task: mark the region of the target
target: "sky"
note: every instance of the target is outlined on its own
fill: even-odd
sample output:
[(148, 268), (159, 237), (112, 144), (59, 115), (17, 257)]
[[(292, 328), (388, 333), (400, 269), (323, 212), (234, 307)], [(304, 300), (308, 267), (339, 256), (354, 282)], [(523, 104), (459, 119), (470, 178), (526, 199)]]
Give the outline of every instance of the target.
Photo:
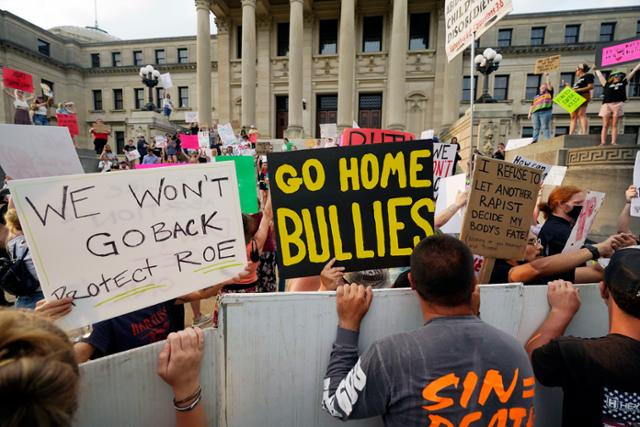
[[(111, 34), (122, 39), (133, 39), (163, 37), (196, 35), (196, 12), (194, 0), (95, 0), (97, 4), (98, 26)], [(47, 1), (42, 0), (0, 0), (0, 9), (6, 10), (45, 29), (61, 25), (90, 26), (94, 24), (94, 0), (84, 0)], [(514, 5), (514, 13), (525, 13), (605, 7), (628, 6), (638, 5), (640, 0), (512, 0)], [(215, 32), (213, 18), (211, 22), (212, 32)]]

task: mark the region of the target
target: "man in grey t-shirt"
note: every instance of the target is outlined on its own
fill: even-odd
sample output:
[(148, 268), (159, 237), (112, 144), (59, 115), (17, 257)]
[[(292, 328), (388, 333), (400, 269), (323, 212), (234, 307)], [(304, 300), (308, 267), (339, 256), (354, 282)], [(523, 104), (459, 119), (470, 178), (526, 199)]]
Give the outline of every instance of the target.
[(533, 425), (535, 382), (527, 355), (521, 345), (512, 337), (481, 321), (477, 316), (479, 300), (473, 267), (473, 257), (466, 244), (448, 235), (425, 238), (414, 250), (411, 259), (410, 283), (416, 291), (425, 322), (424, 326), (414, 331), (394, 335), (377, 341), (362, 356), (358, 358), (358, 330), (372, 300), (372, 290), (356, 284), (337, 287), (336, 298), (339, 326), (324, 381), (322, 407), (333, 416), (342, 420), (382, 416), (386, 426), (514, 426), (527, 427)]

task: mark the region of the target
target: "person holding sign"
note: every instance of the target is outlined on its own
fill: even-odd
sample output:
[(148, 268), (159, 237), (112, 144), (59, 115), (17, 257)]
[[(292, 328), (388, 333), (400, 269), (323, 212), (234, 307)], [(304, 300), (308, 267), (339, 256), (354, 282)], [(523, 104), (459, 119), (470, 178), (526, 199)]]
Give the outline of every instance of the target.
[[(575, 134), (577, 122), (579, 119), (581, 128), (581, 133), (584, 135), (588, 134), (588, 120), (586, 115), (586, 111), (590, 100), (591, 100), (591, 91), (594, 86), (594, 75), (587, 72), (591, 69), (587, 64), (583, 63), (578, 65), (576, 72), (576, 80), (572, 88), (577, 93), (584, 97), (586, 100), (579, 108), (570, 114), (570, 127), (569, 134), (571, 135)], [(564, 82), (565, 87), (569, 85)]]
[(26, 96), (25, 92), (16, 89), (12, 90), (5, 88), (5, 92), (13, 99), (13, 103), (15, 111), (14, 116), (14, 124), (28, 125), (32, 124), (29, 114), (29, 106), (28, 101), (33, 100), (33, 95)]
[(539, 88), (539, 92), (534, 98), (528, 114), (528, 118), (533, 120), (533, 139), (532, 143), (537, 142), (541, 130), (545, 139), (551, 139), (551, 127), (554, 89), (550, 82), (549, 74), (545, 72), (545, 82)]
[(171, 114), (173, 110), (173, 104), (170, 98), (170, 94), (166, 93), (162, 101), (162, 107), (164, 116), (169, 120)]
[(606, 138), (609, 125), (611, 125), (611, 145), (616, 145), (618, 133), (617, 128), (618, 121), (623, 115), (623, 107), (624, 103), (627, 99), (626, 90), (628, 83), (640, 68), (640, 63), (630, 73), (628, 78), (623, 71), (619, 70), (612, 71), (608, 79), (605, 78), (600, 70), (596, 70), (594, 64), (594, 70), (603, 88), (604, 94), (603, 100), (599, 115), (602, 119), (601, 141), (600, 146), (606, 145)]
[(89, 131), (93, 138), (94, 146), (96, 154), (100, 155), (103, 150), (105, 145), (107, 144), (108, 138), (111, 132), (112, 131), (108, 130), (104, 124), (102, 119), (97, 119), (95, 125), (91, 127)]
[(543, 255), (548, 256), (558, 254), (562, 252), (570, 235), (574, 225), (580, 214), (586, 195), (584, 191), (574, 186), (557, 186), (550, 194), (547, 201), (538, 205), (539, 210), (542, 212), (546, 220), (540, 231), (539, 236), (543, 249)]
[(50, 97), (48, 100), (41, 96), (38, 96), (33, 102), (31, 107), (33, 111), (34, 109), (33, 120), (34, 124), (36, 125), (49, 126), (48, 116), (47, 118)]

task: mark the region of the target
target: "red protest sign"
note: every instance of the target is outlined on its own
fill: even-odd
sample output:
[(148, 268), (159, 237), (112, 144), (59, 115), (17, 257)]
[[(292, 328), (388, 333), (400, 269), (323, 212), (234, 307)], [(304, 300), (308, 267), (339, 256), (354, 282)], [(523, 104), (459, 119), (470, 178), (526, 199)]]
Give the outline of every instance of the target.
[(373, 144), (395, 142), (401, 142), (415, 140), (415, 135), (411, 133), (384, 129), (360, 128), (348, 128), (343, 131), (341, 146), (348, 146), (368, 144)]
[(71, 136), (79, 135), (78, 123), (76, 114), (56, 114), (56, 117), (58, 125), (59, 126), (68, 128)]
[(3, 75), (3, 83), (6, 88), (11, 88), (20, 90), (25, 92), (34, 93), (33, 80), (32, 75), (21, 71), (12, 69), (7, 67), (2, 67)]

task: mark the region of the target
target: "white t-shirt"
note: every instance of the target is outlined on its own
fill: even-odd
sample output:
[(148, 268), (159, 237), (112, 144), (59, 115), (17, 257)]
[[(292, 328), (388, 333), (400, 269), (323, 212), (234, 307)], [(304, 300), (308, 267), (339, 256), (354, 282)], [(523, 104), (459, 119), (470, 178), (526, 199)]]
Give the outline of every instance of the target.
[(162, 105), (163, 109), (169, 107), (167, 108), (173, 109), (173, 106), (171, 100), (166, 98), (163, 98), (163, 100)]

